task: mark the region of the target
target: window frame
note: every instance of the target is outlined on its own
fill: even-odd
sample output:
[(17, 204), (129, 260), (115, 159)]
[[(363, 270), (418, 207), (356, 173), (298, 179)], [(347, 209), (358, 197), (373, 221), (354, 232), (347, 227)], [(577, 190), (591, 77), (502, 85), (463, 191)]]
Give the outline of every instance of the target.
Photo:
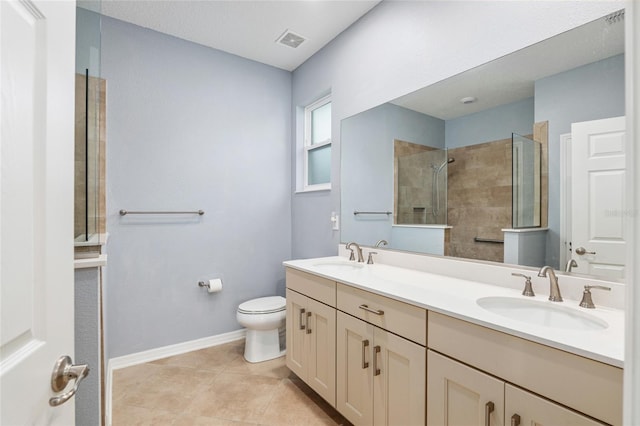
[(330, 135), (328, 139), (312, 145), (312, 112), (317, 109), (322, 107), (332, 102), (331, 98), (331, 94), (329, 94), (304, 107), (304, 116), (303, 161), (303, 192), (310, 191), (327, 190), (331, 190), (331, 164), (329, 172), (330, 176), (329, 182), (318, 184), (309, 184), (309, 152), (332, 145), (331, 128), (329, 135)]

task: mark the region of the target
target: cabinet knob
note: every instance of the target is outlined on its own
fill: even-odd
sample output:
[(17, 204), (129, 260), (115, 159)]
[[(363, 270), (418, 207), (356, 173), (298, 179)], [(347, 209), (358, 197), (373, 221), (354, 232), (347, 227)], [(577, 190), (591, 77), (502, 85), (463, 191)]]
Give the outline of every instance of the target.
[(514, 414), (511, 418), (511, 426), (519, 426), (521, 423), (521, 418), (518, 414)]
[(300, 314), (299, 321), (299, 329), (301, 330), (305, 330), (305, 325), (303, 321), (303, 316), (305, 313), (305, 309), (300, 309), (300, 311), (299, 316)]
[(369, 340), (366, 340), (362, 341), (362, 369), (364, 369), (368, 368), (369, 364), (369, 363), (365, 361), (366, 353), (366, 349), (369, 345)]
[(359, 307), (359, 308), (371, 313), (381, 316), (384, 315), (384, 311), (379, 309), (374, 310), (374, 309), (367, 307), (369, 306), (365, 304), (361, 304)]
[(485, 404), (485, 426), (490, 426), (491, 420), (490, 422), (491, 416), (491, 415), (495, 409), (495, 406), (493, 402), (490, 401)]
[(309, 325), (309, 319), (312, 315), (312, 312), (307, 312), (306, 315), (306, 319), (305, 323), (306, 327), (306, 334), (311, 334), (312, 332), (312, 330), (310, 326)]
[(379, 345), (375, 345), (377, 346), (374, 346), (373, 367), (374, 371), (374, 376), (376, 376), (380, 375), (381, 371), (378, 367), (377, 358), (378, 358), (377, 354), (381, 352), (381, 348)]

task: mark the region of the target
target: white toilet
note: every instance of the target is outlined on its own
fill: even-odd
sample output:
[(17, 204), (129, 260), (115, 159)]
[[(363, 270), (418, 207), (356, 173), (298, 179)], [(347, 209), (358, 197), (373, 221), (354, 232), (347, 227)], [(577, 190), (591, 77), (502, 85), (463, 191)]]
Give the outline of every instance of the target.
[(251, 363), (256, 363), (276, 358), (284, 355), (286, 349), (280, 347), (280, 335), (279, 330), (284, 327), (286, 314), (286, 299), (280, 296), (272, 296), (249, 300), (239, 305), (236, 316), (239, 323), (247, 329), (245, 345), (244, 358)]

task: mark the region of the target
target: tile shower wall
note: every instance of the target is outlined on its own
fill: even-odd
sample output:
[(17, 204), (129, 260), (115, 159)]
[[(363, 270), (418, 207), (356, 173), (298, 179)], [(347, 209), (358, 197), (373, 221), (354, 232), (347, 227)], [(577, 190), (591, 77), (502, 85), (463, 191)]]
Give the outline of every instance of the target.
[(450, 231), (449, 254), (458, 257), (503, 262), (503, 244), (474, 242), (474, 238), (503, 240), (502, 228), (511, 228), (511, 196), (512, 162), (511, 139), (507, 139), (452, 149), (448, 153), (457, 160), (448, 167), (448, 222), (452, 227)]
[[(76, 73), (75, 84), (75, 180), (74, 237), (82, 235), (88, 230), (89, 234), (106, 232), (106, 220), (104, 209), (106, 198), (106, 170), (105, 165), (106, 145), (106, 80), (90, 76), (88, 85), (89, 121), (89, 131), (85, 134), (86, 123), (85, 90), (87, 86), (86, 75)], [(88, 185), (85, 184), (85, 174), (87, 165), (89, 167), (88, 176)], [(87, 185), (89, 195), (89, 202), (85, 204)], [(85, 142), (88, 135), (88, 154)], [(85, 211), (87, 216), (88, 226), (85, 225)]]
[(433, 158), (438, 151), (430, 147), (403, 141), (394, 140), (394, 181), (395, 185), (394, 194), (394, 224), (415, 224), (438, 223), (432, 212), (432, 196), (433, 170), (430, 165), (443, 162), (439, 157)]
[[(234, 316), (238, 304), (251, 298), (284, 293), (284, 272), (281, 262), (291, 257), (290, 140), (291, 73), (109, 18), (104, 18), (102, 24), (102, 75), (108, 81), (107, 132), (109, 140), (108, 159), (108, 261), (105, 288), (106, 359), (241, 329)], [(205, 210), (205, 215), (153, 216), (119, 216), (119, 209), (136, 210)], [(209, 295), (197, 282), (221, 276), (224, 284), (222, 292)]]

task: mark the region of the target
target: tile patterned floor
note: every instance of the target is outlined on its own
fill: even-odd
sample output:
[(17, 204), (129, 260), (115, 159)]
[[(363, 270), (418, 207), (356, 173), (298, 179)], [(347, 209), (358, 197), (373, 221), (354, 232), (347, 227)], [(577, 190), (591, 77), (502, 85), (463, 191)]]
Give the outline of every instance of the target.
[(202, 425), (347, 425), (350, 423), (285, 367), (284, 357), (274, 360), (256, 364), (247, 363), (242, 356), (244, 340), (188, 353), (114, 371), (113, 375), (112, 426), (152, 425), (172, 425), (179, 426)]

